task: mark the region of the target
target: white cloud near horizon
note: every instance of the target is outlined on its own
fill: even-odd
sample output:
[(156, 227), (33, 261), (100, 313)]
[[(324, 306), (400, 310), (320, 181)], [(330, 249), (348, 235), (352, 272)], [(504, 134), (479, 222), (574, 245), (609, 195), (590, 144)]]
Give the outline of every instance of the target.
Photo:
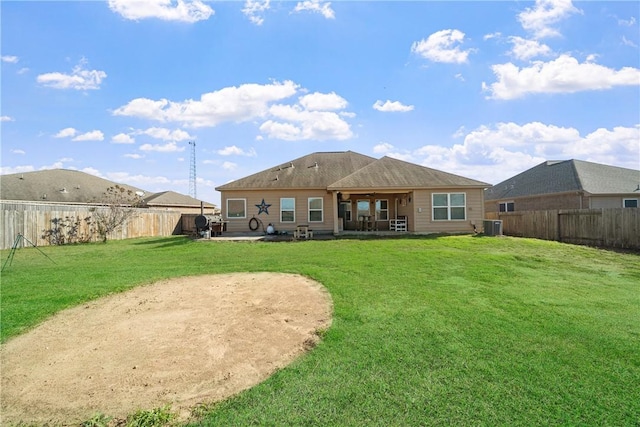
[(70, 74), (58, 72), (45, 73), (37, 76), (36, 81), (43, 86), (58, 89), (93, 90), (100, 89), (100, 86), (107, 75), (104, 71), (86, 69), (87, 62), (84, 58), (79, 64), (75, 66)]
[(574, 6), (571, 0), (536, 0), (534, 8), (527, 8), (518, 15), (518, 19), (524, 29), (530, 32), (537, 38), (555, 37), (561, 34), (554, 26), (571, 15), (577, 13), (582, 13), (582, 11)]
[(435, 62), (446, 63), (466, 63), (468, 60), (468, 56), (473, 50), (471, 49), (461, 50), (460, 46), (464, 41), (465, 35), (462, 31), (455, 29), (447, 29), (433, 33), (429, 37), (418, 42), (414, 42), (411, 47), (411, 52), (419, 55), (424, 58)]
[(243, 8), (241, 13), (245, 14), (252, 23), (259, 26), (263, 24), (264, 20), (263, 15), (265, 11), (270, 9), (270, 0), (246, 0)]
[(493, 65), (492, 69), (497, 79), (495, 83), (488, 85), (483, 82), (483, 90), (490, 92), (489, 98), (507, 100), (519, 98), (528, 94), (551, 93), (573, 93), (581, 91), (610, 89), (616, 86), (640, 86), (640, 68), (624, 67), (619, 70), (615, 70), (592, 62), (579, 63), (577, 59), (565, 54), (549, 62), (535, 61), (528, 67), (520, 68), (511, 63)]
[[(640, 124), (633, 127), (615, 127), (611, 129), (599, 128), (583, 136), (575, 128), (532, 122), (521, 125), (511, 122), (497, 124), (490, 126), (482, 126), (467, 133), (462, 143), (447, 147), (439, 145), (427, 145), (411, 151), (400, 150), (388, 143), (377, 144), (374, 148), (374, 152), (387, 155), (493, 184), (500, 182), (547, 160), (564, 160), (575, 159), (619, 166), (637, 170), (640, 156)], [(619, 159), (628, 159), (628, 163), (620, 164)]]
[(297, 3), (293, 11), (297, 13), (306, 11), (316, 13), (323, 15), (327, 19), (335, 19), (335, 11), (331, 7), (331, 2), (323, 2), (319, 0), (306, 0)]
[(98, 130), (95, 130), (81, 134), (78, 135), (73, 138), (72, 137), (72, 141), (100, 141), (104, 140), (104, 135), (102, 131)]
[(15, 121), (15, 119), (9, 116), (3, 115), (4, 116), (0, 116), (0, 122), (11, 122)]
[(414, 110), (414, 105), (405, 105), (398, 101), (394, 101), (386, 100), (385, 102), (378, 100), (373, 104), (372, 108), (378, 111), (385, 112), (408, 112)]
[(126, 19), (137, 21), (143, 19), (155, 18), (167, 21), (176, 21), (188, 23), (194, 23), (200, 21), (209, 19), (215, 12), (212, 8), (200, 0), (108, 0), (109, 7), (113, 12), (117, 13)]
[(269, 112), (277, 120), (268, 120), (261, 125), (259, 129), (269, 138), (274, 139), (280, 139), (289, 141), (308, 140), (343, 140), (351, 138), (353, 134), (348, 123), (341, 118), (340, 115), (332, 111), (309, 111), (298, 105), (284, 105), (283, 104), (270, 106)]
[(185, 146), (179, 146), (174, 142), (170, 142), (164, 145), (156, 144), (142, 144), (139, 149), (142, 151), (166, 152), (181, 152), (185, 150)]
[(133, 133), (139, 135), (146, 135), (156, 139), (160, 139), (164, 141), (173, 141), (177, 142), (192, 139), (196, 139), (186, 131), (179, 129), (171, 130), (166, 128), (152, 127), (145, 130), (138, 130)]
[(20, 149), (12, 149), (11, 152), (13, 154), (24, 155), (27, 153), (24, 150)]

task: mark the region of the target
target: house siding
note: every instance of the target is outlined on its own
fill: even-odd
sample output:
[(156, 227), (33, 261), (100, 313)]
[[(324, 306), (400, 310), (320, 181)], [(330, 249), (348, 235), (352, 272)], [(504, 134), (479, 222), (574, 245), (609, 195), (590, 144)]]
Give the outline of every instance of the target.
[(496, 200), (489, 200), (485, 202), (485, 208), (487, 212), (499, 212), (499, 207), (500, 203), (509, 202), (514, 202), (514, 211), (531, 211), (557, 209), (581, 209), (589, 207), (589, 196), (574, 191), (569, 193), (564, 193), (552, 194), (528, 197), (512, 198), (508, 198)]
[[(483, 198), (483, 189), (467, 189), (457, 187), (443, 188), (431, 190), (416, 190), (413, 194), (413, 209), (411, 214), (415, 217), (411, 223), (409, 231), (435, 233), (449, 233), (447, 232), (461, 233), (474, 232), (474, 223), (479, 231), (484, 217)], [(449, 220), (445, 221), (433, 220), (432, 207), (432, 195), (435, 193), (466, 193), (466, 220)]]
[(589, 208), (594, 209), (602, 209), (619, 208), (623, 207), (623, 199), (640, 199), (640, 194), (637, 193), (624, 196), (606, 196), (602, 197), (598, 196), (592, 196), (590, 202)]
[[(254, 231), (249, 228), (249, 221), (255, 217), (261, 221), (265, 230), (269, 223), (273, 224), (276, 231), (292, 233), (298, 224), (308, 224), (314, 232), (333, 232), (334, 211), (333, 200), (333, 195), (324, 189), (292, 190), (250, 190), (224, 191), (221, 198), (223, 218), (227, 223), (226, 232), (265, 234), (261, 227)], [(308, 201), (309, 197), (321, 197), (323, 201), (323, 222), (309, 222), (308, 215)], [(246, 218), (227, 218), (227, 199), (246, 199)], [(280, 222), (281, 198), (295, 198), (295, 222)], [(265, 203), (271, 205), (267, 209), (269, 213), (259, 213), (259, 208), (255, 205), (260, 205), (263, 199)]]

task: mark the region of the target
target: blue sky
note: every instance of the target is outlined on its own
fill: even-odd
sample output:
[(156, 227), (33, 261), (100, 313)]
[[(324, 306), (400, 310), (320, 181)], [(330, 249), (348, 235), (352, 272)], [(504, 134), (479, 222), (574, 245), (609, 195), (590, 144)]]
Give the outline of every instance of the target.
[(573, 2), (569, 0), (444, 2), (426, 1), (291, 1), (112, 0), (106, 1), (1, 1), (1, 174), (56, 168), (76, 169), (153, 192), (171, 190), (189, 195), (191, 140), (196, 142), (197, 198), (219, 204), (220, 198), (214, 187), (313, 152), (351, 150), (377, 158), (385, 155), (495, 184), (546, 160), (579, 159), (640, 170), (640, 9), (636, 1)]

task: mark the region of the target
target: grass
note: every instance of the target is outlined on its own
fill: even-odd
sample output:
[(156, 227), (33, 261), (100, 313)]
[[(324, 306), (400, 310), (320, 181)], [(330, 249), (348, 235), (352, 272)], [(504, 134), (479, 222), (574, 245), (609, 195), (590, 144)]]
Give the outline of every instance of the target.
[[(321, 282), (330, 290), (334, 303), (334, 321), (320, 344), (311, 352), (257, 386), (223, 402), (198, 407), (198, 425), (386, 425), (595, 425), (638, 426), (640, 417), (640, 256), (530, 239), (454, 236), (450, 237), (365, 240), (346, 239), (287, 243), (243, 242), (194, 242), (182, 237), (117, 241), (101, 244), (42, 248), (55, 264), (34, 249), (20, 249), (1, 277), (2, 341), (25, 331), (57, 311), (106, 294), (169, 277), (226, 272), (274, 271), (304, 274)], [(9, 251), (2, 251), (3, 262)]]

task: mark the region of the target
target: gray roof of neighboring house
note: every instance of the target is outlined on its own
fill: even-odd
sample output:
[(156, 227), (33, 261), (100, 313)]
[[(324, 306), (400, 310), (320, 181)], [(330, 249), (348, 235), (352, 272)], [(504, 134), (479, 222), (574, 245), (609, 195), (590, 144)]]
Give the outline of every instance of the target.
[[(170, 191), (159, 193), (150, 193), (138, 188), (125, 184), (116, 183), (81, 171), (60, 169), (38, 171), (4, 175), (0, 175), (0, 200), (34, 201), (75, 204), (102, 203), (108, 188), (117, 185), (140, 195), (149, 206), (189, 206), (200, 207), (200, 200)], [(206, 207), (213, 205), (205, 203)]]
[(632, 194), (640, 183), (640, 170), (635, 170), (572, 159), (561, 161), (547, 161), (493, 186), (485, 192), (485, 200), (494, 200), (578, 191), (599, 195), (612, 194)]
[(362, 168), (377, 159), (350, 151), (344, 152), (316, 152), (251, 175), (217, 187), (217, 191), (256, 189), (291, 189), (326, 188), (332, 183)]
[[(165, 207), (169, 206), (184, 207), (200, 207), (201, 201), (190, 196), (171, 191), (162, 192), (156, 193), (144, 198), (144, 204), (151, 207), (160, 206)], [(204, 207), (209, 208), (215, 207), (215, 205), (204, 201)]]
[(62, 203), (98, 203), (103, 200), (105, 191), (116, 184), (128, 190), (144, 193), (144, 190), (124, 184), (120, 184), (89, 174), (75, 170), (54, 169), (5, 175), (0, 176), (0, 199), (7, 200), (38, 201)]
[(318, 188), (338, 190), (359, 189), (399, 189), (470, 186), (477, 187), (487, 187), (489, 184), (387, 157), (377, 159), (351, 151), (343, 152), (316, 152), (294, 160), (218, 187), (217, 191), (257, 189), (295, 189)]

